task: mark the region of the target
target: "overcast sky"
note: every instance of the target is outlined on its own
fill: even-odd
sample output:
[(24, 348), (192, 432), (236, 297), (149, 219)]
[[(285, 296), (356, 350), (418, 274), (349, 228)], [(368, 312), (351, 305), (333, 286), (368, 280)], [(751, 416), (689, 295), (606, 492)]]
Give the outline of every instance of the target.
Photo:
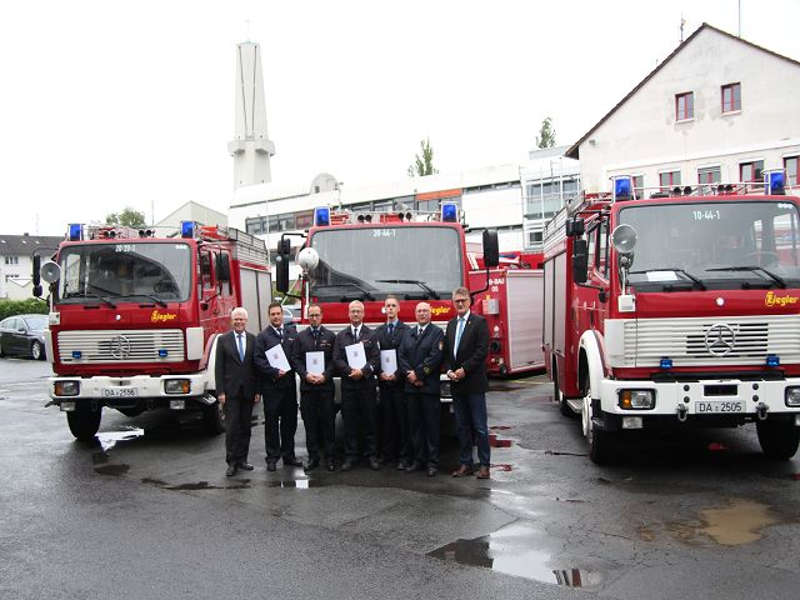
[[(62, 234), (68, 222), (90, 222), (129, 205), (159, 219), (190, 199), (225, 212), (232, 196), (232, 162), (225, 145), (233, 137), (235, 44), (248, 38), (261, 44), (269, 133), (277, 148), (272, 163), (273, 182), (308, 184), (318, 172), (330, 172), (347, 185), (402, 179), (422, 137), (430, 137), (440, 173), (525, 160), (544, 117), (552, 116), (559, 144), (572, 144), (678, 45), (682, 14), (687, 38), (703, 21), (736, 34), (738, 0), (488, 2), (427, 0), (286, 2), (270, 1), (189, 2), (33, 1), (2, 3), (0, 10), (0, 198), (6, 211), (1, 233)], [(741, 0), (743, 38), (800, 60), (800, 0)]]

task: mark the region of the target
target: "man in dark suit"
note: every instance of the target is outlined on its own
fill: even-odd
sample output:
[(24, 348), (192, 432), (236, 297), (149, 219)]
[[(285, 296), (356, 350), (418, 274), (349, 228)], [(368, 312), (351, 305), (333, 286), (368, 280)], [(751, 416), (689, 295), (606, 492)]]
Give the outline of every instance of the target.
[[(342, 465), (342, 471), (349, 471), (359, 459), (358, 444), (359, 432), (363, 435), (364, 445), (362, 454), (368, 458), (370, 468), (377, 471), (380, 467), (377, 457), (376, 438), (376, 391), (375, 374), (379, 369), (380, 358), (378, 345), (373, 335), (373, 331), (363, 324), (364, 306), (362, 302), (355, 300), (350, 303), (349, 308), (350, 325), (336, 335), (333, 358), (335, 367), (341, 378), (342, 412), (345, 430), (345, 459)], [(346, 347), (363, 343), (366, 364), (360, 368), (351, 367), (348, 361)]]
[(438, 473), (440, 438), (440, 369), (442, 361), (443, 341), (443, 332), (436, 326), (431, 324), (431, 309), (429, 303), (419, 302), (415, 310), (417, 325), (411, 328), (403, 340), (399, 353), (400, 370), (404, 374), (406, 399), (408, 410), (409, 427), (413, 448), (413, 460), (407, 468), (409, 473), (427, 466), (427, 476), (432, 477)]
[(265, 442), (267, 471), (275, 471), (278, 459), (282, 457), (284, 466), (303, 466), (295, 456), (294, 439), (297, 428), (297, 399), (295, 371), (291, 369), (282, 369), (271, 366), (265, 353), (279, 344), (289, 362), (297, 332), (293, 324), (283, 325), (283, 309), (280, 303), (274, 302), (268, 306), (269, 325), (256, 337), (255, 361), (260, 377), (260, 389), (262, 397), (265, 420)]
[[(292, 355), (292, 366), (299, 376), (301, 383), (301, 411), (306, 434), (306, 443), (309, 459), (305, 467), (305, 471), (311, 471), (320, 465), (320, 440), (322, 443), (328, 470), (335, 471), (334, 445), (335, 427), (333, 346), (336, 339), (334, 333), (322, 326), (322, 310), (319, 305), (311, 304), (306, 311), (310, 326), (299, 334), (295, 342)], [(320, 373), (308, 372), (307, 357), (308, 352), (323, 352), (322, 364), (315, 365)]]
[(232, 331), (219, 336), (217, 341), (215, 363), (215, 377), (217, 397), (225, 412), (226, 428), (226, 461), (228, 465), (226, 476), (234, 476), (238, 469), (253, 471), (253, 466), (247, 462), (250, 439), (251, 420), (253, 405), (259, 401), (257, 393), (257, 377), (254, 359), (255, 336), (245, 331), (248, 315), (244, 308), (238, 307), (231, 311)]
[(451, 474), (455, 477), (471, 475), (473, 471), (473, 439), (478, 449), (479, 468), (477, 478), (489, 479), (490, 454), (485, 393), (489, 389), (486, 367), (489, 339), (488, 325), (483, 317), (471, 313), (469, 291), (462, 286), (452, 292), (452, 300), (457, 313), (456, 317), (448, 322), (444, 347), (444, 368), (451, 384), (460, 447), (459, 456), (460, 467)]
[[(404, 470), (411, 459), (412, 454), (408, 430), (408, 420), (404, 390), (404, 382), (402, 374), (387, 371), (382, 359), (378, 379), (380, 402), (378, 408), (381, 451), (384, 463), (396, 462), (398, 470)], [(404, 336), (409, 329), (407, 325), (398, 319), (399, 302), (396, 296), (387, 295), (384, 302), (385, 323), (376, 328), (375, 334), (382, 356), (385, 351), (395, 351), (395, 363), (399, 368), (399, 348)]]

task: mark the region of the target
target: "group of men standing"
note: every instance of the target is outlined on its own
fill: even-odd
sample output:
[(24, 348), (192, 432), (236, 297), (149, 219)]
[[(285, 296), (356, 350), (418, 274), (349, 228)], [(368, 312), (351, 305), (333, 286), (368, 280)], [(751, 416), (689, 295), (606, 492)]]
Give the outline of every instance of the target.
[(327, 470), (337, 470), (334, 447), (335, 435), (334, 375), (341, 377), (341, 406), (344, 425), (344, 457), (340, 470), (349, 471), (364, 458), (371, 469), (380, 470), (379, 449), (384, 462), (406, 472), (425, 470), (430, 478), (438, 474), (440, 446), (440, 374), (444, 371), (450, 380), (459, 438), (459, 468), (451, 473), (456, 478), (473, 474), (473, 444), (478, 447), (478, 478), (489, 478), (490, 457), (485, 392), (489, 389), (485, 366), (489, 337), (486, 320), (470, 312), (470, 292), (462, 286), (453, 291), (452, 299), (457, 315), (449, 321), (445, 332), (431, 322), (431, 306), (423, 301), (415, 306), (416, 323), (410, 325), (398, 320), (399, 302), (395, 296), (387, 296), (384, 303), (385, 322), (373, 330), (364, 324), (364, 304), (356, 300), (348, 305), (349, 325), (335, 335), (322, 325), (323, 311), (318, 303), (307, 306), (308, 327), (298, 334), (294, 325), (284, 325), (281, 304), (269, 305), (269, 325), (257, 336), (245, 332), (247, 312), (237, 307), (231, 314), (232, 330), (219, 338), (215, 370), (218, 398), (224, 409), (227, 423), (226, 447), (227, 475), (232, 477), (239, 470), (253, 470), (247, 460), (253, 404), (264, 402), (267, 471), (275, 471), (279, 459), (286, 466), (302, 466), (294, 451), (294, 437), (297, 426), (297, 397), (295, 375), (300, 377), (300, 410), (305, 427), (308, 456), (306, 472), (321, 467), (323, 456)]

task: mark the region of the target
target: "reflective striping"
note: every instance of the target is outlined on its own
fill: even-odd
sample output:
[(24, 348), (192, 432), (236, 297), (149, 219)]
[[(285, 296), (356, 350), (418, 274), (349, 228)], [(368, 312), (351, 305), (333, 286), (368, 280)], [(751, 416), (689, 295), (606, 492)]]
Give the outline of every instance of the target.
[[(99, 330), (63, 331), (58, 333), (58, 351), (60, 361), (65, 364), (110, 363), (124, 364), (146, 362), (179, 362), (184, 360), (184, 332), (179, 329), (159, 329), (155, 330)], [(167, 356), (163, 358), (158, 356), (161, 349), (167, 350)], [(80, 358), (73, 358), (73, 352), (80, 352)]]

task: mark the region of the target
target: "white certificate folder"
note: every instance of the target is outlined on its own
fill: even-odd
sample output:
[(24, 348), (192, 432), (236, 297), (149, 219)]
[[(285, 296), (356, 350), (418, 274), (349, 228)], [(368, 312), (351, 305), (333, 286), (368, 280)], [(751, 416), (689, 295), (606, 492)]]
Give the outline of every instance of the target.
[(310, 351), (306, 353), (306, 371), (310, 374), (320, 375), (324, 374), (325, 364), (324, 351)]
[(265, 352), (268, 361), (271, 367), (287, 372), (291, 370), (290, 366), (283, 348), (279, 343)]
[(398, 367), (397, 362), (397, 355), (395, 349), (390, 349), (386, 350), (381, 350), (381, 362), (382, 372), (391, 375), (397, 372)]
[(359, 342), (345, 347), (345, 350), (348, 364), (351, 369), (363, 369), (366, 365), (366, 357), (363, 342)]

